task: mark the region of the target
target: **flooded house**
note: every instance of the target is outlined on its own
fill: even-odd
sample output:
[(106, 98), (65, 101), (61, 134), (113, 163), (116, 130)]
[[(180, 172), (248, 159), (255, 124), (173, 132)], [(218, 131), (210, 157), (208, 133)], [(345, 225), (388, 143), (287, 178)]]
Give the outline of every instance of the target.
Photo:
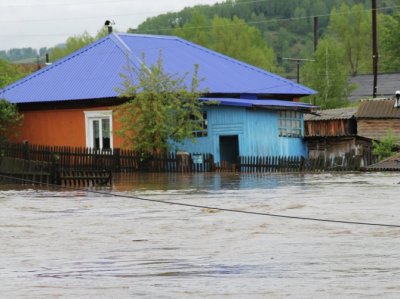
[(351, 107), (347, 108), (343, 108), (322, 110), (318, 111), (314, 114), (307, 114), (305, 118), (305, 136), (310, 158), (316, 158), (322, 156), (326, 159), (331, 159), (335, 157), (343, 157), (347, 155), (364, 157), (365, 164), (370, 164), (372, 153), (372, 139), (358, 134), (358, 121), (356, 117), (357, 111), (357, 107)]
[(305, 138), (311, 158), (322, 156), (326, 158), (338, 156), (343, 156), (347, 154), (361, 156), (364, 158), (364, 165), (370, 165), (374, 160), (372, 153), (372, 144), (373, 140), (378, 141), (384, 139), (390, 131), (398, 143), (400, 139), (400, 101), (394, 97), (394, 98), (362, 100), (357, 107), (341, 108), (317, 111), (316, 114), (308, 114), (305, 118)]
[[(67, 56), (0, 90), (0, 97), (17, 104), (24, 117), (18, 141), (25, 140), (32, 144), (39, 144), (55, 146), (69, 146), (105, 149), (119, 148), (123, 146), (123, 140), (114, 133), (118, 128), (118, 123), (112, 111), (127, 100), (120, 97), (117, 89), (122, 87), (123, 79), (120, 74), (124, 74), (128, 65), (138, 69), (143, 64), (153, 65), (161, 54), (165, 72), (183, 77), (188, 72), (187, 84), (196, 64), (199, 68), (200, 90), (206, 90), (199, 100), (203, 102), (213, 102), (213, 105), (204, 105), (202, 130), (195, 132), (196, 142), (188, 141), (178, 146), (177, 150), (200, 153), (212, 153), (216, 162), (231, 161), (238, 155), (253, 156), (307, 156), (307, 148), (303, 139), (304, 133), (304, 114), (312, 110), (313, 106), (299, 102), (299, 98), (315, 93), (315, 91), (262, 69), (250, 65), (177, 37), (118, 33), (111, 33), (105, 37)], [(134, 82), (134, 74), (129, 74)]]

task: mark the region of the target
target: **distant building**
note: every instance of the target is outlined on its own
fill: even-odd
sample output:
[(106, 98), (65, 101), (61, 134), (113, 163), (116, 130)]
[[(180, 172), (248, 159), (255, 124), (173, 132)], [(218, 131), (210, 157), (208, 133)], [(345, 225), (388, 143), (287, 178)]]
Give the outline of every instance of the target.
[[(354, 76), (349, 78), (349, 83), (354, 84), (356, 88), (350, 93), (349, 98), (350, 101), (359, 101), (357, 100), (372, 98), (373, 96), (373, 74), (367, 74), (365, 75), (360, 75)], [(400, 73), (389, 73), (387, 74), (378, 74), (377, 97), (380, 98), (391, 98), (394, 94), (396, 90), (400, 90)]]

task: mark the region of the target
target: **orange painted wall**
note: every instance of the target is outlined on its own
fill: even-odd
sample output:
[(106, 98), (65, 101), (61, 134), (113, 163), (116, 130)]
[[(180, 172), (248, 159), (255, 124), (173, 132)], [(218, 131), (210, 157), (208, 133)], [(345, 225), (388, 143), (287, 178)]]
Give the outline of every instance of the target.
[[(23, 124), (19, 131), (18, 141), (27, 141), (31, 144), (35, 144), (55, 146), (67, 146), (86, 147), (86, 140), (85, 117), (84, 111), (105, 110), (113, 110), (109, 107), (96, 107), (98, 108), (76, 109), (39, 110), (37, 111), (23, 111), (21, 112), (24, 116)], [(114, 134), (113, 137), (114, 148), (121, 147), (123, 141)], [(113, 129), (117, 130), (117, 125), (113, 116)]]

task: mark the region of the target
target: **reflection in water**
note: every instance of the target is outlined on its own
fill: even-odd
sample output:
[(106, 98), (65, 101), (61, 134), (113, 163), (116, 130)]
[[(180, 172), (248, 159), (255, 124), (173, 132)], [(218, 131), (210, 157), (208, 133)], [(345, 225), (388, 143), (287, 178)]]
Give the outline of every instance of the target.
[[(82, 190), (68, 190), (30, 186), (2, 186), (0, 193), (0, 281), (1, 298), (137, 298), (314, 298), (397, 298), (400, 290), (396, 277), (400, 276), (400, 241), (400, 229), (376, 227), (368, 227), (281, 219), (250, 215), (234, 214), (215, 210), (173, 206), (104, 194), (88, 193)], [(98, 190), (117, 194), (227, 208), (289, 215), (354, 221), (398, 224), (400, 212), (398, 201), (400, 175), (396, 173), (361, 174), (357, 173), (319, 174), (207, 174), (185, 175), (138, 174), (115, 177), (114, 187), (102, 188)]]
[(230, 190), (259, 188), (264, 189), (274, 188), (280, 186), (297, 184), (301, 184), (305, 174), (269, 174), (231, 173), (208, 173), (186, 174), (179, 174), (173, 173), (169, 174), (153, 173), (146, 173), (142, 174), (134, 173), (132, 174), (118, 174), (114, 176), (114, 189), (119, 191), (140, 190), (177, 190), (181, 189), (204, 190), (217, 190), (226, 189)]

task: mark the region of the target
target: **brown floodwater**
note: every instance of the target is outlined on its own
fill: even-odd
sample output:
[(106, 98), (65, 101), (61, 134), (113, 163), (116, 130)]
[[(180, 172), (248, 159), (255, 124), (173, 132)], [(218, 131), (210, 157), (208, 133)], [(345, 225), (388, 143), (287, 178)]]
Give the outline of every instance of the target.
[(114, 186), (94, 189), (102, 193), (47, 187), (0, 185), (0, 298), (398, 298), (400, 294), (400, 228), (368, 226), (286, 219), (219, 211), (214, 209), (186, 207), (139, 200), (134, 197), (264, 213), (375, 223), (400, 224), (400, 173), (326, 173), (322, 174), (211, 174), (179, 175), (142, 174), (114, 176)]

